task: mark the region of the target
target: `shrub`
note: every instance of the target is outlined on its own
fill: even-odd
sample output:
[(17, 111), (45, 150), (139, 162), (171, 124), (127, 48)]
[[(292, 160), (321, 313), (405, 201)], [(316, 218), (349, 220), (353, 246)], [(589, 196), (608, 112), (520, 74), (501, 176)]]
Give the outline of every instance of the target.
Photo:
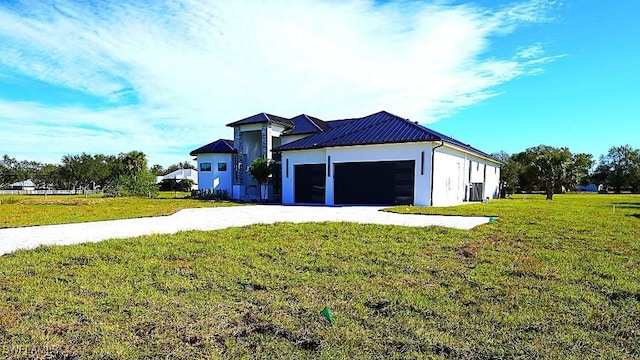
[(108, 185), (104, 192), (106, 197), (146, 197), (150, 198), (157, 197), (159, 190), (156, 183), (156, 176), (149, 172), (144, 172), (135, 176), (125, 175), (121, 175), (114, 181)]
[(204, 190), (195, 190), (191, 192), (191, 198), (203, 200), (208, 200), (225, 201), (232, 200), (227, 190), (215, 189), (217, 190), (206, 189)]
[(19, 202), (19, 200), (11, 196), (11, 197), (0, 198), (0, 204), (14, 204)]

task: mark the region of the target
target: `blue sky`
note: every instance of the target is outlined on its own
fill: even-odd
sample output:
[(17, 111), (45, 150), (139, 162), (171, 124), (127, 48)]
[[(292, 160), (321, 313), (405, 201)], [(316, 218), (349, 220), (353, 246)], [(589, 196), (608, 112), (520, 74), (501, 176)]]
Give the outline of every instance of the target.
[(189, 151), (218, 138), (232, 138), (232, 130), (223, 125), (261, 111), (287, 116), (305, 113), (325, 119), (365, 116), (383, 109), (418, 122), (490, 153), (502, 150), (512, 153), (541, 144), (569, 147), (573, 152), (591, 152), (596, 158), (610, 147), (628, 144), (639, 149), (640, 51), (639, 2), (629, 0), (608, 2), (594, 0), (464, 1), (313, 1), (309, 0), (215, 1), (188, 0), (95, 2), (91, 1), (0, 1), (0, 152), (17, 158), (57, 163), (63, 155), (83, 152), (113, 154), (133, 150), (145, 151), (151, 163), (169, 164), (189, 159)]

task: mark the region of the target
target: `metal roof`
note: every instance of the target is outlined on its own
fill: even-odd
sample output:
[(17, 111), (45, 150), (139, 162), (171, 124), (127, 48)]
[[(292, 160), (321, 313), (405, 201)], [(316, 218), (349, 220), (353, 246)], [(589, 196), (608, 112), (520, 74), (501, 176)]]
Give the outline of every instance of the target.
[(250, 124), (265, 123), (271, 122), (278, 123), (284, 125), (288, 127), (292, 126), (291, 120), (278, 116), (270, 114), (264, 113), (259, 113), (248, 117), (225, 125), (231, 127)]
[(27, 179), (27, 180), (16, 182), (9, 185), (11, 187), (34, 187), (36, 186), (34, 182), (30, 179)]
[(233, 140), (219, 139), (215, 141), (201, 147), (190, 152), (190, 155), (193, 156), (198, 154), (209, 153), (236, 153)]
[(485, 157), (489, 157), (489, 155), (457, 140), (385, 111), (377, 113), (360, 118), (331, 121), (325, 122), (330, 128), (323, 131), (273, 149), (273, 151), (282, 151), (311, 149), (331, 147), (393, 143), (443, 141), (461, 147)]
[(439, 139), (424, 128), (414, 123), (384, 111), (383, 111), (358, 119), (341, 120), (334, 122), (329, 122), (331, 128), (323, 132), (283, 145), (274, 150), (280, 151), (310, 149), (316, 148), (373, 144), (418, 141), (435, 141)]
[(286, 135), (290, 135), (309, 134), (324, 131), (330, 128), (328, 124), (325, 121), (305, 114), (301, 114), (289, 120), (293, 123), (293, 128), (285, 132)]

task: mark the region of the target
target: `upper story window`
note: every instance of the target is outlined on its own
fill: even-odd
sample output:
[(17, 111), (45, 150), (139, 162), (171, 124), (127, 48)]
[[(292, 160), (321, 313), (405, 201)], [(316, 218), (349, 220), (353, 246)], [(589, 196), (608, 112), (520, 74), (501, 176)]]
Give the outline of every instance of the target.
[(219, 172), (226, 172), (227, 170), (227, 163), (225, 162), (218, 162), (217, 164), (217, 168)]
[(203, 172), (210, 172), (211, 170), (211, 163), (207, 162), (202, 162), (204, 163), (200, 163), (200, 168), (199, 170)]

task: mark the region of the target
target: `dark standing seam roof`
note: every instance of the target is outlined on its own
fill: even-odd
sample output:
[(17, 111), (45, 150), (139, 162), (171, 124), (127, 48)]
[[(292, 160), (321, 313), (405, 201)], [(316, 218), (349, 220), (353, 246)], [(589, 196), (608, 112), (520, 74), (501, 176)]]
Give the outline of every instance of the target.
[(220, 139), (213, 142), (203, 146), (190, 152), (190, 155), (193, 156), (198, 154), (209, 153), (236, 153), (233, 140)]
[[(485, 157), (491, 158), (491, 156), (457, 140), (385, 111), (383, 111), (360, 118), (325, 121), (303, 114), (297, 116), (291, 119), (265, 113), (261, 113), (227, 124), (227, 126), (232, 127), (249, 124), (267, 123), (271, 122), (280, 124), (286, 127), (285, 135), (305, 134), (313, 134), (304, 138), (272, 149), (277, 152), (292, 150), (300, 150), (330, 147), (393, 143), (443, 141), (458, 146)], [(210, 152), (236, 152), (233, 148), (233, 142), (229, 140), (219, 140), (192, 151), (191, 155)], [(220, 141), (230, 142), (227, 147), (220, 145), (214, 149), (214, 144)]]
[(309, 116), (305, 114), (301, 114), (289, 120), (293, 123), (293, 128), (287, 131), (286, 131), (285, 135), (290, 135), (309, 134), (324, 131), (329, 129), (329, 125), (324, 121), (314, 117)]
[(459, 146), (486, 157), (489, 155), (457, 140), (385, 111), (382, 111), (362, 118), (331, 121), (327, 122), (330, 128), (324, 131), (273, 149), (273, 151), (301, 150), (341, 146), (366, 145), (373, 144), (431, 141), (442, 141)]
[(271, 122), (278, 123), (288, 127), (292, 126), (291, 120), (278, 116), (265, 113), (260, 113), (225, 125), (231, 127), (250, 124), (252, 124)]
[(327, 147), (343, 146), (422, 141), (436, 141), (440, 139), (425, 128), (392, 114), (384, 111), (358, 119), (340, 120), (335, 123), (329, 122), (331, 128), (323, 132), (280, 146), (276, 150), (280, 151), (309, 149)]

